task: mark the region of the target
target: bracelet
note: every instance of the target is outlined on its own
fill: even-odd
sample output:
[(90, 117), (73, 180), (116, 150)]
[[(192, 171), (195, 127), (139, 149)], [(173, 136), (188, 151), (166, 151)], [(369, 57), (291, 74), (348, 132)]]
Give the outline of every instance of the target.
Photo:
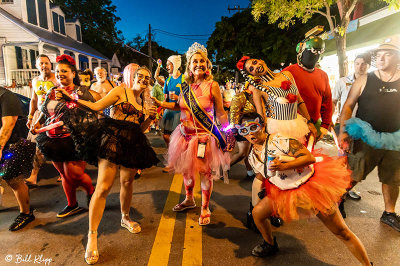
[(301, 104), (305, 104), (305, 102), (303, 101), (299, 103), (298, 104), (299, 107)]
[(28, 114), (30, 115), (28, 115), (28, 120), (32, 120), (33, 119), (33, 115)]

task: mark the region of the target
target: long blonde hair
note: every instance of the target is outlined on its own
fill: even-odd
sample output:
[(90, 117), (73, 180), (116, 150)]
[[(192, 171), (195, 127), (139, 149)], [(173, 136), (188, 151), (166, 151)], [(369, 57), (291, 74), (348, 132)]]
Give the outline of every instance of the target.
[(202, 50), (199, 50), (196, 52), (187, 59), (185, 71), (185, 78), (186, 82), (190, 85), (190, 84), (194, 83), (194, 79), (193, 74), (191, 74), (190, 68), (191, 62), (191, 58), (196, 54), (200, 54), (207, 62), (207, 70), (209, 73), (210, 74), (206, 75), (205, 80), (208, 81), (213, 79), (213, 75), (211, 73), (212, 68), (212, 64), (211, 62), (203, 52), (200, 51)]

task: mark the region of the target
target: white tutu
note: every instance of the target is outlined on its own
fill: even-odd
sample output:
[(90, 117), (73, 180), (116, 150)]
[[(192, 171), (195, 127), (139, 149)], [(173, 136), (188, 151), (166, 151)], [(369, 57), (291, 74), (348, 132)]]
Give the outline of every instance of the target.
[(288, 137), (294, 138), (298, 140), (302, 143), (305, 143), (306, 139), (306, 135), (310, 132), (307, 124), (307, 120), (299, 114), (297, 114), (297, 118), (292, 120), (278, 120), (271, 118), (267, 118), (267, 130), (269, 134), (274, 134), (278, 133)]

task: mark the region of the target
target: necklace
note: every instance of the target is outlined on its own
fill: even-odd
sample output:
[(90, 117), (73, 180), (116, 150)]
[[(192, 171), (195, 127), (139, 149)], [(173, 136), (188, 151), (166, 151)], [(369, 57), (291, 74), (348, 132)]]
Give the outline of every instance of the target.
[[(384, 82), (381, 77), (380, 70), (378, 70), (379, 79), (381, 83), (382, 87), (379, 90), (379, 92), (383, 92), (386, 88), (384, 84)], [(385, 81), (385, 83), (386, 83), (390, 82), (395, 75), (397, 70), (396, 68), (389, 80)]]

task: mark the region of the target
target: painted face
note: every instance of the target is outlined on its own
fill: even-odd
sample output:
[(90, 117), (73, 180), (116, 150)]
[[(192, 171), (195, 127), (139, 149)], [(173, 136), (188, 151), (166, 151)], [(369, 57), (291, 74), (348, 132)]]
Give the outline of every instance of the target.
[(384, 71), (394, 66), (400, 62), (400, 53), (396, 53), (395, 51), (391, 50), (378, 50), (376, 54), (376, 66), (378, 70), (380, 70)]
[(52, 66), (50, 60), (46, 57), (39, 57), (36, 62), (36, 67), (40, 72), (46, 76), (50, 75)]
[(135, 85), (140, 87), (140, 89), (145, 89), (149, 86), (150, 80), (150, 73), (145, 69), (140, 69), (137, 73), (135, 79), (134, 78), (134, 83)]
[(98, 69), (97, 71), (96, 69), (95, 76), (96, 74), (96, 79), (97, 81), (102, 83), (103, 82), (106, 80), (107, 74), (106, 76), (106, 71), (103, 69)]
[(174, 67), (171, 61), (167, 61), (166, 67), (169, 74), (172, 74), (173, 72)]
[(81, 75), (83, 74), (79, 75), (80, 79), (80, 85), (83, 86), (90, 87), (91, 83), (90, 82), (90, 75)]
[(201, 54), (197, 53), (191, 57), (190, 64), (190, 71), (195, 75), (204, 75), (208, 68), (207, 65), (207, 59), (202, 56)]
[(63, 86), (68, 86), (73, 85), (73, 80), (75, 76), (75, 72), (72, 71), (69, 65), (65, 64), (58, 64), (56, 68), (56, 78), (59, 83)]
[(361, 75), (366, 74), (369, 68), (369, 64), (365, 62), (363, 58), (357, 58), (354, 62), (354, 69), (355, 73)]
[(245, 66), (246, 71), (251, 75), (256, 76), (261, 76), (267, 73), (267, 66), (265, 62), (263, 60), (255, 59), (250, 59), (246, 61)]

